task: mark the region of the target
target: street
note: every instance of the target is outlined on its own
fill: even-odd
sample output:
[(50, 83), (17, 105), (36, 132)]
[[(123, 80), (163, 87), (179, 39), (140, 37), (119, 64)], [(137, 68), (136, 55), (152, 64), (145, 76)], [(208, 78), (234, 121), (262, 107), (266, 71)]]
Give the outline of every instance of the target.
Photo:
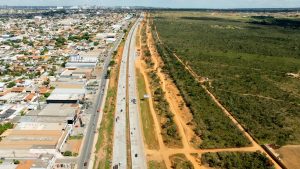
[(89, 168), (88, 167), (92, 152), (93, 144), (94, 139), (95, 135), (94, 131), (98, 130), (96, 125), (98, 121), (100, 114), (102, 117), (103, 112), (102, 111), (98, 113), (97, 111), (99, 107), (100, 107), (103, 101), (103, 92), (100, 92), (105, 90), (106, 79), (106, 75), (108, 68), (110, 62), (112, 57), (113, 52), (117, 49), (123, 38), (124, 34), (122, 34), (117, 40), (114, 44), (113, 48), (110, 50), (107, 56), (103, 65), (103, 71), (101, 77), (98, 91), (97, 92), (97, 97), (96, 102), (94, 105), (91, 117), (91, 121), (89, 122), (83, 145), (82, 151), (80, 155), (78, 162), (77, 167), (79, 169)]

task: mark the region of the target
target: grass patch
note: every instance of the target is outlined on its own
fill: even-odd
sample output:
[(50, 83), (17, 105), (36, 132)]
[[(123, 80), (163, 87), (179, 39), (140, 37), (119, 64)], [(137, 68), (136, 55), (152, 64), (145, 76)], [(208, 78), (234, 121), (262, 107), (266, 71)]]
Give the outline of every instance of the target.
[(145, 140), (146, 143), (149, 149), (158, 149), (159, 147), (158, 141), (155, 133), (154, 122), (153, 118), (151, 114), (150, 108), (149, 101), (148, 99), (144, 99), (144, 95), (147, 94), (145, 83), (145, 80), (139, 69), (136, 70), (137, 84), (139, 97), (140, 101), (139, 100), (140, 105), (140, 109), (142, 120), (143, 128), (143, 132)]
[(172, 164), (172, 168), (175, 169), (194, 169), (194, 168), (191, 162), (189, 161), (188, 160), (184, 154), (177, 154), (170, 156), (170, 159)]
[(167, 169), (167, 168), (164, 162), (162, 160), (161, 162), (155, 161), (149, 161), (148, 164), (148, 168), (151, 169)]
[(116, 87), (108, 89), (107, 96), (106, 100), (108, 104), (105, 105), (103, 117), (104, 120), (102, 121), (101, 126), (99, 130), (99, 134), (97, 143), (96, 144), (96, 152), (98, 152), (101, 148), (104, 154), (103, 158), (99, 159), (99, 163), (98, 168), (103, 168), (107, 169), (111, 168), (110, 163), (112, 156), (113, 128), (114, 115), (115, 103), (114, 103), (116, 95)]
[(79, 134), (79, 135), (70, 136), (69, 139), (72, 140), (79, 140), (83, 138), (83, 134)]
[(99, 133), (98, 142), (97, 140), (96, 147), (96, 152), (98, 152), (100, 148), (103, 143), (104, 139), (106, 135), (112, 133), (113, 125), (113, 121), (114, 105), (113, 100), (116, 96), (116, 88), (110, 88), (112, 89), (108, 89), (106, 100), (109, 104), (106, 104), (104, 109), (103, 112), (104, 112), (103, 117), (105, 119), (101, 125), (100, 129), (98, 129)]
[(6, 130), (11, 129), (13, 128), (14, 124), (12, 123), (2, 123), (4, 124), (0, 124), (0, 135), (6, 131)]

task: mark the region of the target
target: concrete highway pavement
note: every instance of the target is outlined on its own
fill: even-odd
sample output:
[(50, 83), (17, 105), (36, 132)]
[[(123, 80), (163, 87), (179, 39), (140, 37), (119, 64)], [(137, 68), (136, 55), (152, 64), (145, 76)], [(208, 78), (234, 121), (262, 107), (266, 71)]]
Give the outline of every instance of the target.
[(129, 105), (129, 118), (130, 134), (131, 156), (132, 169), (146, 169), (147, 167), (146, 159), (144, 149), (144, 145), (142, 133), (141, 128), (142, 130), (140, 119), (140, 114), (139, 109), (137, 104), (137, 100), (138, 96), (137, 95), (136, 74), (135, 63), (137, 55), (136, 54), (136, 41), (137, 27), (135, 27), (134, 30), (131, 40), (129, 52), (128, 77), (128, 91), (129, 101), (128, 99)]
[[(134, 107), (127, 98), (127, 90), (130, 90), (129, 98), (136, 98), (135, 87), (134, 83), (134, 89), (128, 89), (127, 80), (127, 76), (129, 71), (135, 70), (135, 64), (133, 64), (135, 55), (135, 41), (137, 28), (141, 20), (142, 19), (138, 19), (129, 32), (128, 36), (126, 40), (121, 61), (119, 79), (118, 83), (117, 100), (115, 116), (114, 134), (113, 153), (112, 165), (113, 169), (127, 169), (127, 153), (126, 132), (127, 134), (126, 125), (126, 105), (129, 101), (129, 113), (133, 114), (129, 116), (130, 126), (130, 132), (132, 133), (130, 136), (131, 141), (131, 145), (132, 167), (137, 168), (146, 169), (146, 163), (144, 154), (144, 150), (142, 136), (140, 131), (139, 120), (135, 119), (138, 118), (138, 113), (136, 105)], [(131, 66), (130, 70), (128, 70), (128, 66)], [(130, 79), (134, 82), (135, 84), (135, 79)], [(132, 60), (129, 64), (127, 62)]]
[(114, 44), (112, 48), (108, 53), (103, 65), (103, 71), (100, 80), (99, 88), (97, 92), (97, 97), (92, 112), (91, 119), (88, 125), (87, 132), (84, 139), (82, 151), (78, 160), (77, 167), (79, 169), (89, 168), (88, 167), (89, 163), (92, 152), (91, 152), (93, 147), (93, 143), (95, 135), (94, 131), (98, 130), (97, 129), (97, 125), (100, 114), (102, 117), (103, 112), (102, 111), (98, 113), (97, 111), (99, 107), (101, 107), (104, 98), (103, 95), (103, 91), (105, 90), (106, 78), (107, 71), (112, 57), (113, 52), (116, 51), (124, 36), (124, 34), (121, 34), (121, 35)]
[(126, 50), (128, 47), (128, 41), (126, 41), (125, 44), (122, 57), (119, 74), (117, 93), (116, 107), (115, 118), (114, 128), (113, 147), (113, 157), (112, 162), (113, 166), (117, 166), (122, 169), (126, 169), (127, 164), (127, 160), (126, 133), (126, 89), (127, 59), (127, 54)]
[[(127, 85), (126, 87), (127, 68), (128, 52), (129, 42), (128, 38), (127, 38), (125, 43), (121, 61), (119, 75), (117, 93), (116, 107), (115, 118), (114, 128), (113, 147), (112, 166), (115, 167), (117, 166), (120, 169), (126, 169), (127, 165), (127, 153), (126, 132), (126, 102), (127, 98), (126, 97), (126, 93)], [(132, 30), (130, 30), (128, 36), (129, 37), (131, 36), (132, 32)]]

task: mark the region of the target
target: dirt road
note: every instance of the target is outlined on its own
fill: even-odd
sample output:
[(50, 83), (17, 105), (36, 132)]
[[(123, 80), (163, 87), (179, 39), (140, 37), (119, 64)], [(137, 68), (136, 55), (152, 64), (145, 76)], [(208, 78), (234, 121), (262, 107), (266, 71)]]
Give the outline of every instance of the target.
[[(153, 67), (149, 69), (146, 64), (141, 58), (136, 62), (136, 66), (141, 72), (145, 80), (146, 90), (149, 95), (150, 110), (154, 121), (154, 125), (159, 144), (159, 149), (157, 150), (146, 149), (145, 151), (148, 157), (148, 159), (160, 161), (164, 161), (167, 167), (167, 168), (171, 168), (171, 162), (169, 158), (171, 155), (178, 154), (184, 154), (196, 169), (203, 169), (208, 167), (202, 166), (200, 161), (196, 157), (190, 154), (196, 154), (200, 155), (204, 153), (213, 152), (253, 152), (258, 151), (264, 152), (260, 145), (256, 143), (253, 139), (230, 113), (225, 109), (208, 89), (203, 85), (202, 86), (205, 90), (209, 96), (210, 96), (229, 118), (230, 118), (252, 143), (252, 147), (234, 148), (212, 149), (201, 149), (197, 148), (191, 140), (197, 140), (197, 146), (201, 142), (200, 138), (197, 138), (193, 131), (193, 125), (187, 125), (191, 121), (193, 117), (190, 111), (186, 106), (182, 97), (180, 94), (178, 89), (171, 79), (168, 75), (161, 71), (162, 65), (163, 67), (163, 62), (158, 53), (155, 47), (153, 38), (150, 30), (149, 21), (147, 21), (146, 28), (147, 41), (147, 45), (150, 51), (151, 57), (152, 62), (155, 63)], [(166, 99), (170, 105), (170, 109), (174, 116), (174, 121), (178, 128), (179, 133), (182, 139), (183, 148), (170, 148), (165, 145), (162, 138), (161, 132), (161, 128), (159, 120), (154, 108), (154, 102), (151, 95), (151, 87), (149, 78), (147, 72), (152, 71), (150, 70), (155, 70), (161, 82), (161, 86), (165, 94)], [(198, 75), (189, 67), (184, 64), (180, 58), (175, 55), (175, 56), (198, 81), (201, 85), (205, 79)], [(280, 168), (274, 161), (273, 162), (276, 168)], [(142, 42), (140, 39), (139, 48), (141, 49)]]
[[(257, 150), (265, 153), (268, 158), (272, 161), (276, 169), (277, 168), (281, 168), (267, 153), (253, 138), (245, 129), (235, 118), (219, 101), (207, 88), (203, 83), (206, 80), (203, 77), (195, 73), (191, 67), (187, 65), (174, 53), (173, 54), (178, 61), (184, 66), (186, 70), (188, 70), (191, 75), (198, 81), (201, 86), (212, 99), (222, 110), (230, 119), (236, 126), (248, 139), (251, 142), (253, 150), (257, 151)], [(248, 148), (238, 148), (237, 151), (243, 151), (247, 149)], [(221, 149), (217, 149), (215, 150), (221, 151)], [(162, 43), (160, 39), (158, 38), (160, 42), (161, 43)], [(158, 36), (158, 34), (156, 31), (156, 35)]]

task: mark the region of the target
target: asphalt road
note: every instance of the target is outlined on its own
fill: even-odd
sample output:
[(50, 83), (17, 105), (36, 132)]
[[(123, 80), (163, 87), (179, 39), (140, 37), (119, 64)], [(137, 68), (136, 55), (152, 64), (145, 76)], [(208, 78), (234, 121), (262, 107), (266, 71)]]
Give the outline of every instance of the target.
[[(113, 168), (122, 169), (126, 169), (127, 167), (127, 153), (126, 132), (127, 134), (126, 125), (126, 103), (130, 101), (128, 100), (127, 99), (127, 81), (128, 65), (129, 57), (133, 57), (135, 56), (131, 54), (135, 54), (135, 47), (134, 49), (131, 47), (135, 45), (135, 36), (137, 28), (140, 22), (140, 19), (138, 19), (129, 32), (125, 44), (123, 52), (122, 57), (120, 68), (120, 72), (119, 76), (117, 94), (117, 99), (115, 117), (114, 133), (113, 152), (112, 166)], [(135, 65), (133, 64), (128, 66), (133, 66), (134, 69)], [(138, 153), (140, 152), (139, 150)]]
[[(96, 101), (93, 108), (90, 121), (88, 125), (87, 132), (85, 135), (85, 137), (82, 150), (80, 154), (80, 156), (78, 160), (77, 167), (79, 169), (83, 169), (88, 168), (92, 152), (93, 147), (93, 143), (95, 135), (95, 131), (97, 130), (97, 125), (100, 114), (102, 117), (102, 111), (98, 113), (97, 111), (99, 107), (101, 107), (103, 100), (104, 99), (103, 94), (105, 89), (106, 79), (105, 77), (114, 51), (116, 51), (123, 38), (124, 34), (122, 34), (117, 40), (112, 48), (108, 53), (103, 65), (103, 71), (100, 80), (99, 88), (97, 92), (97, 96)], [(86, 164), (86, 165), (83, 164), (87, 163)]]

